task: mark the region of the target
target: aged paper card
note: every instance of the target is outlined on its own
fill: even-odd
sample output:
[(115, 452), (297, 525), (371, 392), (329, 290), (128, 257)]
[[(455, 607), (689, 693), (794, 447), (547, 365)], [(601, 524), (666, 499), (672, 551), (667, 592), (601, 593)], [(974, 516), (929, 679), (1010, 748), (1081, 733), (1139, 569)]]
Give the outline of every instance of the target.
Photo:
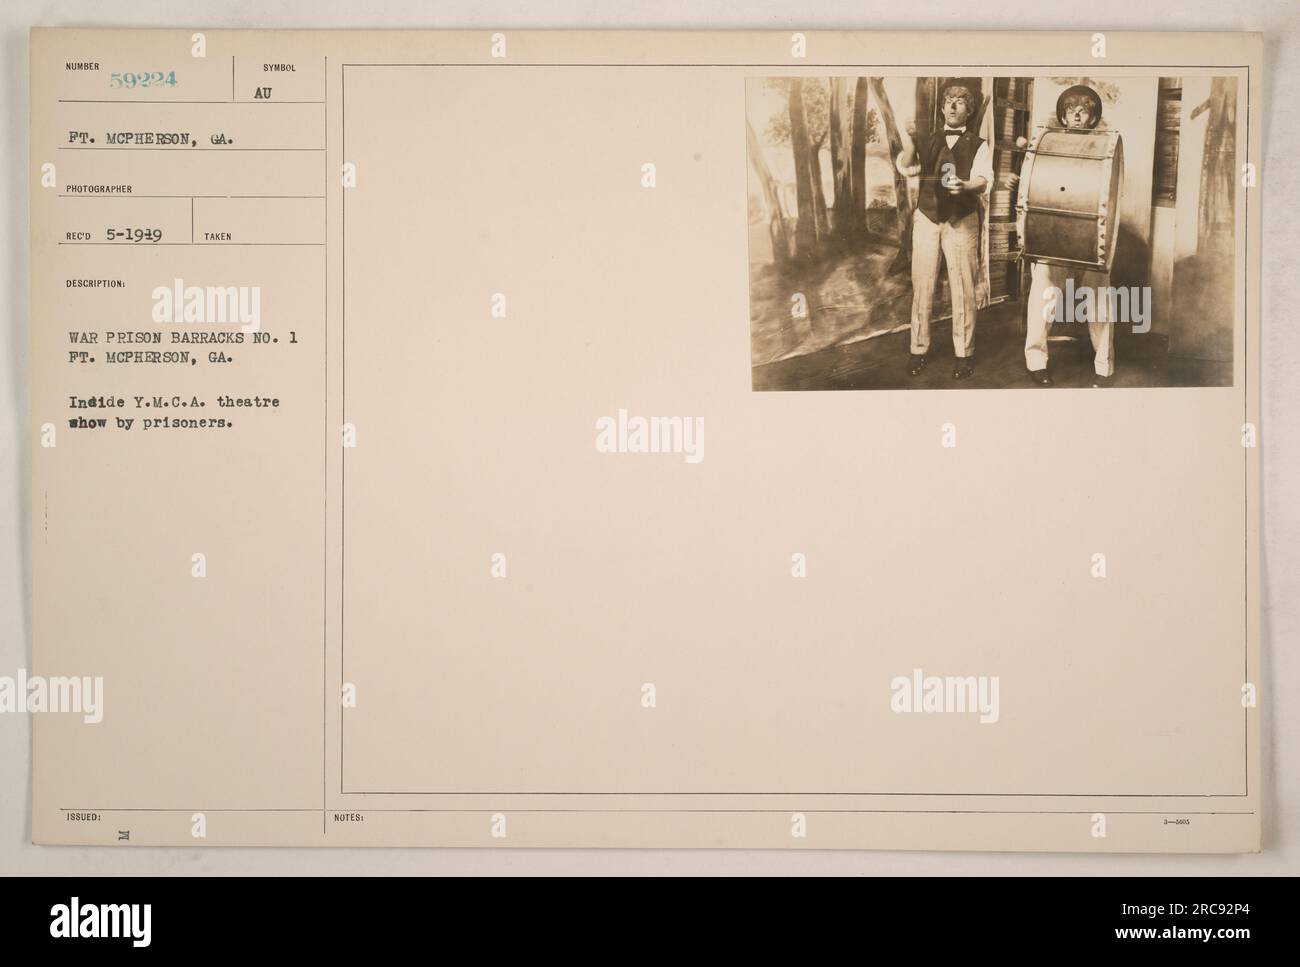
[(1260, 37), (1194, 34), (330, 32), (35, 29), (31, 44), (34, 665), (0, 688), (35, 715), (33, 835), (40, 844), (614, 846), (1218, 852), (1259, 849), (1258, 352)]

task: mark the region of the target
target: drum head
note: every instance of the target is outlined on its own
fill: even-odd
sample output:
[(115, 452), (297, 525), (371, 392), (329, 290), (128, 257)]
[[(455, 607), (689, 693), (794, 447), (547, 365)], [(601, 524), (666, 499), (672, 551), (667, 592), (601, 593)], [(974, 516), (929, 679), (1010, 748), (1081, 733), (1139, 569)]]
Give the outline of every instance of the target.
[(1023, 249), (1027, 257), (1054, 264), (1093, 270), (1109, 270), (1118, 234), (1118, 210), (1123, 167), (1121, 139), (1116, 131), (1043, 130), (1030, 151), (1031, 167), (1028, 185)]

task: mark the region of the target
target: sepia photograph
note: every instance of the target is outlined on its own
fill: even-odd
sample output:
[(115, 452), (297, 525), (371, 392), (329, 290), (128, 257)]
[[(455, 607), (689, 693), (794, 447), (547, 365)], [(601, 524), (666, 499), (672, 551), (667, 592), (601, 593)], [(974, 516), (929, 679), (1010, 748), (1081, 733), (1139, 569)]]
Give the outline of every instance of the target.
[(755, 390), (1232, 386), (1237, 196), (1254, 174), (1238, 165), (1236, 77), (1194, 76), (885, 77), (768, 77), (747, 81), (748, 226), (752, 385)]

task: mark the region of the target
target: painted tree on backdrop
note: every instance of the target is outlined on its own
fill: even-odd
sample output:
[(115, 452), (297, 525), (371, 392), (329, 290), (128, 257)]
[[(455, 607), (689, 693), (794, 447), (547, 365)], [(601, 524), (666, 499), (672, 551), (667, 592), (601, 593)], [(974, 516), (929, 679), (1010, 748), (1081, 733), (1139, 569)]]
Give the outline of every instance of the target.
[[(859, 77), (850, 93), (848, 78), (771, 78), (768, 85), (785, 93), (787, 107), (772, 116), (767, 133), (770, 143), (791, 145), (794, 164), (797, 214), (794, 243), (795, 258), (807, 260), (821, 256), (827, 241), (851, 242), (861, 238), (865, 230), (866, 187), (864, 169), (867, 144), (878, 141), (879, 114), (867, 106), (867, 79)], [(832, 200), (828, 207), (820, 153), (828, 146), (831, 158)]]

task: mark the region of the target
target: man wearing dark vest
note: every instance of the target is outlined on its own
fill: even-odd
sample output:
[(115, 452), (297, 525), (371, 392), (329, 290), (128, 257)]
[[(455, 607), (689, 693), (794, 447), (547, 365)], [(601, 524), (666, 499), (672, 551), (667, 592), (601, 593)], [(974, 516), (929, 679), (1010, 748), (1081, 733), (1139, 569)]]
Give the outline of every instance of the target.
[(979, 260), (980, 200), (993, 181), (989, 146), (968, 123), (972, 120), (977, 104), (972, 84), (952, 79), (940, 91), (945, 127), (919, 139), (912, 124), (907, 125), (910, 142), (896, 159), (897, 168), (904, 176), (920, 178), (917, 205), (913, 218), (911, 343), (910, 372), (914, 377), (922, 371), (928, 360), (934, 291), (938, 277), (940, 254), (946, 264), (952, 305), (952, 333), (956, 360), (952, 378), (960, 380), (972, 377)]

